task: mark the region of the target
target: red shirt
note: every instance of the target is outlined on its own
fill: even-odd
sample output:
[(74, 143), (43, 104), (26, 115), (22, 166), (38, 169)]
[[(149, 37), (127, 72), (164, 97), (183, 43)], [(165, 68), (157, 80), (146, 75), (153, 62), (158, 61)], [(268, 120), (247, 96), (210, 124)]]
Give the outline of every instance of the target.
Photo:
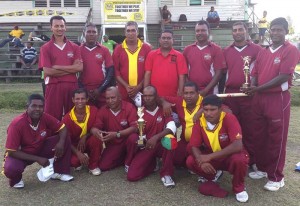
[(177, 96), (178, 88), (178, 83), (179, 75), (183, 75), (188, 73), (186, 62), (184, 56), (179, 52), (173, 49), (169, 53), (166, 57), (163, 56), (160, 49), (158, 49), (150, 52), (146, 60), (146, 71), (151, 71), (151, 75), (150, 84), (156, 87), (159, 96)]
[[(100, 109), (98, 111), (95, 124), (94, 123), (94, 127), (101, 129), (99, 130), (110, 131), (118, 131), (123, 130), (130, 127), (137, 127), (137, 113), (136, 108), (130, 103), (122, 100), (122, 104), (121, 109), (116, 115), (112, 112), (108, 106), (104, 106)], [(120, 138), (120, 140), (116, 139), (115, 138), (115, 142), (123, 141), (121, 140), (125, 138)]]
[(52, 136), (60, 130), (64, 125), (59, 120), (44, 112), (39, 122), (37, 130), (35, 132), (31, 127), (31, 119), (26, 112), (13, 119), (13, 120), (9, 126), (7, 131), (6, 150), (10, 150), (15, 151), (20, 150), (23, 152), (30, 154), (38, 154), (43, 145), (45, 139)]
[(112, 57), (111, 56), (109, 50), (105, 47), (97, 43), (95, 47), (91, 48), (89, 48), (84, 45), (80, 45), (80, 50), (83, 62), (83, 71), (81, 74), (79, 79), (84, 86), (85, 88), (89, 90), (98, 88), (102, 83), (105, 78), (105, 69), (113, 65)]
[(262, 85), (270, 81), (275, 78), (280, 74), (290, 74), (290, 79), (286, 82), (281, 85), (262, 91), (265, 92), (278, 92), (285, 91), (289, 89), (291, 85), (292, 75), (297, 64), (299, 60), (299, 53), (298, 49), (287, 41), (277, 50), (272, 53), (269, 47), (261, 50), (258, 55), (255, 66), (252, 72), (251, 76), (257, 77), (258, 81), (258, 86)]
[(155, 135), (161, 132), (165, 129), (167, 124), (171, 121), (173, 121), (172, 117), (166, 117), (163, 115), (163, 111), (161, 107), (157, 107), (155, 111), (156, 111), (155, 114), (150, 114), (152, 113), (145, 109), (143, 119), (145, 120), (146, 124), (144, 131), (144, 134), (146, 134), (146, 138), (149, 139)]
[(211, 42), (210, 41), (205, 48), (201, 50), (198, 48), (197, 43), (188, 46), (184, 49), (183, 54), (186, 59), (187, 63), (189, 67), (189, 80), (194, 82), (198, 85), (199, 89), (204, 89), (211, 81), (213, 77), (216, 69), (217, 70), (225, 69), (226, 67), (225, 59), (223, 55), (222, 48), (217, 45)]
[[(74, 122), (71, 117), (71, 111), (64, 116), (62, 121), (65, 125), (68, 130), (68, 134), (69, 134), (71, 139), (71, 143), (75, 146), (77, 146), (80, 140), (80, 136), (82, 131), (82, 128)], [(96, 107), (92, 106), (90, 106), (90, 115), (87, 124), (87, 133), (89, 133), (96, 120), (97, 113), (98, 109)]]
[[(234, 141), (238, 139), (241, 139), (242, 135), (240, 124), (234, 115), (227, 112), (223, 120), (221, 128), (219, 132), (219, 138), (218, 138), (221, 149), (223, 149), (229, 145)], [(206, 133), (202, 127), (199, 121), (197, 121), (193, 128), (192, 135), (189, 143), (187, 148), (189, 152), (190, 153), (191, 153), (191, 149), (192, 147), (196, 147), (200, 148), (203, 153), (213, 153), (211, 146)]]
[[(44, 67), (51, 68), (55, 65), (59, 65), (66, 66), (73, 65), (74, 61), (78, 59), (81, 60), (81, 58), (79, 46), (65, 38), (64, 40), (66, 45), (62, 48), (57, 48), (59, 47), (55, 44), (55, 40), (53, 35), (52, 39), (48, 42), (43, 45), (40, 49), (39, 68), (41, 69)], [(77, 82), (77, 79), (76, 74), (70, 74), (66, 75), (57, 77), (46, 77), (45, 75), (45, 83), (48, 84), (56, 83), (61, 82)]]
[[(251, 74), (251, 71), (255, 63), (256, 58), (259, 52), (262, 48), (262, 47), (253, 43), (249, 41), (248, 41), (246, 46), (241, 49), (237, 48), (233, 44), (229, 46), (224, 49), (224, 56), (226, 61), (227, 67), (227, 73), (226, 88), (235, 89), (237, 89), (237, 91), (240, 91), (240, 88), (245, 81), (244, 70), (243, 72), (244, 65), (243, 58), (247, 56), (251, 58), (249, 62), (250, 72)], [(249, 84), (250, 83), (250, 79), (248, 79)]]

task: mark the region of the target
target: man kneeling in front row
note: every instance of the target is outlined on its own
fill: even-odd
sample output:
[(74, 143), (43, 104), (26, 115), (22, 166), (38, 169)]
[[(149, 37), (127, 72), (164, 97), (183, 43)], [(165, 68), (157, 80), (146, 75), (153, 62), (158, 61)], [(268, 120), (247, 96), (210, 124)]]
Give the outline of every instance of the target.
[(186, 163), (188, 168), (199, 175), (209, 180), (199, 186), (199, 191), (201, 194), (219, 197), (225, 197), (228, 193), (212, 181), (214, 178), (217, 170), (227, 171), (233, 175), (232, 183), (233, 191), (236, 195), (236, 199), (240, 202), (248, 202), (248, 195), (245, 189), (245, 178), (247, 171), (249, 158), (247, 153), (242, 144), (241, 128), (235, 116), (229, 113), (223, 112), (221, 108), (222, 100), (215, 95), (209, 95), (203, 99), (203, 113), (198, 122), (194, 125), (190, 141), (188, 147), (188, 151), (190, 155), (187, 159)]
[(38, 94), (31, 94), (28, 99), (26, 112), (15, 118), (11, 123), (8, 128), (6, 144), (6, 153), (4, 163), (4, 173), (9, 180), (10, 186), (16, 188), (24, 188), (24, 183), (22, 179), (22, 174), (27, 166), (36, 162), (43, 167), (47, 167), (50, 163), (48, 159), (53, 158), (55, 159), (54, 164), (54, 174), (50, 177), (53, 179), (58, 179), (64, 181), (69, 181), (74, 178), (70, 175), (70, 164), (71, 152), (70, 141), (67, 137), (67, 131), (64, 124), (60, 123), (60, 121), (48, 114), (44, 113), (44, 98)]

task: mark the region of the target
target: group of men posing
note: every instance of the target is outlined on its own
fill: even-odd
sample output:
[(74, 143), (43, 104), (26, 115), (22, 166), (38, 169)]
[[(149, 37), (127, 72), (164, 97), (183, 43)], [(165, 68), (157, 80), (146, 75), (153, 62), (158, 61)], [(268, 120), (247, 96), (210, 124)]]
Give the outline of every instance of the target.
[[(128, 181), (136, 181), (158, 170), (157, 158), (162, 158), (161, 179), (166, 188), (176, 186), (173, 180), (174, 166), (187, 168), (200, 176), (199, 193), (225, 198), (228, 193), (217, 185), (216, 180), (224, 170), (233, 175), (233, 190), (239, 203), (248, 201), (248, 195), (245, 189), (245, 177), (250, 166), (249, 176), (253, 179), (268, 178), (265, 190), (276, 191), (284, 186), (283, 171), (290, 111), (290, 96), (291, 76), (299, 59), (299, 51), (284, 39), (288, 31), (288, 22), (283, 18), (274, 19), (270, 24), (271, 37), (273, 44), (266, 48), (262, 48), (248, 40), (247, 27), (243, 22), (236, 22), (232, 28), (234, 43), (223, 50), (217, 45), (209, 41), (210, 29), (207, 21), (199, 21), (195, 27), (196, 42), (185, 48), (183, 54), (173, 49), (173, 35), (171, 31), (163, 31), (159, 37), (160, 48), (152, 51), (149, 45), (141, 42), (138, 38), (138, 26), (136, 22), (127, 22), (125, 26), (125, 40), (115, 48), (112, 56), (107, 48), (97, 43), (98, 33), (96, 26), (92, 24), (87, 26), (85, 32), (86, 42), (79, 47), (66, 39), (65, 34), (66, 29), (64, 17), (54, 15), (50, 21), (53, 38), (41, 48), (39, 66), (44, 71), (46, 87), (45, 100), (39, 95), (30, 95), (27, 104), (27, 111), (13, 120), (8, 129), (4, 170), (11, 187), (23, 188), (22, 174), (26, 166), (36, 162), (44, 167), (50, 164), (47, 158), (55, 157), (53, 179), (68, 181), (74, 178), (70, 175), (70, 166), (78, 170), (86, 166), (93, 175), (124, 165)], [(248, 97), (228, 98), (223, 102), (232, 110), (232, 114), (217, 95), (219, 80), (226, 74), (225, 93), (237, 93), (245, 81), (244, 70), (244, 56), (249, 60), (251, 72), (251, 86), (244, 90)], [(144, 147), (138, 147), (137, 114), (135, 105), (144, 107), (144, 118), (146, 122), (144, 133), (146, 138)], [(168, 134), (176, 134), (176, 121), (182, 125), (181, 137), (176, 149), (168, 150), (161, 144), (161, 139)], [(117, 79), (117, 87), (112, 85)], [(79, 71), (80, 77), (75, 76)]]

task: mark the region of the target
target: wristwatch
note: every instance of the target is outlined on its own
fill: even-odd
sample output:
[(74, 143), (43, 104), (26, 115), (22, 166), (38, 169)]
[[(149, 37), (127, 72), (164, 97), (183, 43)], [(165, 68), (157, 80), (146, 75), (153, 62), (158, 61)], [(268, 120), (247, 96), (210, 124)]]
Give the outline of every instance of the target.
[(120, 131), (117, 131), (116, 136), (116, 138), (120, 138), (121, 136), (121, 135)]

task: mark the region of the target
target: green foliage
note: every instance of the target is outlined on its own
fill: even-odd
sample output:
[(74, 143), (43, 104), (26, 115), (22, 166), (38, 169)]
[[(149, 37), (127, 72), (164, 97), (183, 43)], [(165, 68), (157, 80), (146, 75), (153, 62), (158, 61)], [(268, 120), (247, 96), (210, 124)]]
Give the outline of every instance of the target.
[(300, 106), (300, 86), (296, 86), (294, 87), (290, 90), (291, 92), (291, 100), (292, 98), (291, 105), (294, 106)]

